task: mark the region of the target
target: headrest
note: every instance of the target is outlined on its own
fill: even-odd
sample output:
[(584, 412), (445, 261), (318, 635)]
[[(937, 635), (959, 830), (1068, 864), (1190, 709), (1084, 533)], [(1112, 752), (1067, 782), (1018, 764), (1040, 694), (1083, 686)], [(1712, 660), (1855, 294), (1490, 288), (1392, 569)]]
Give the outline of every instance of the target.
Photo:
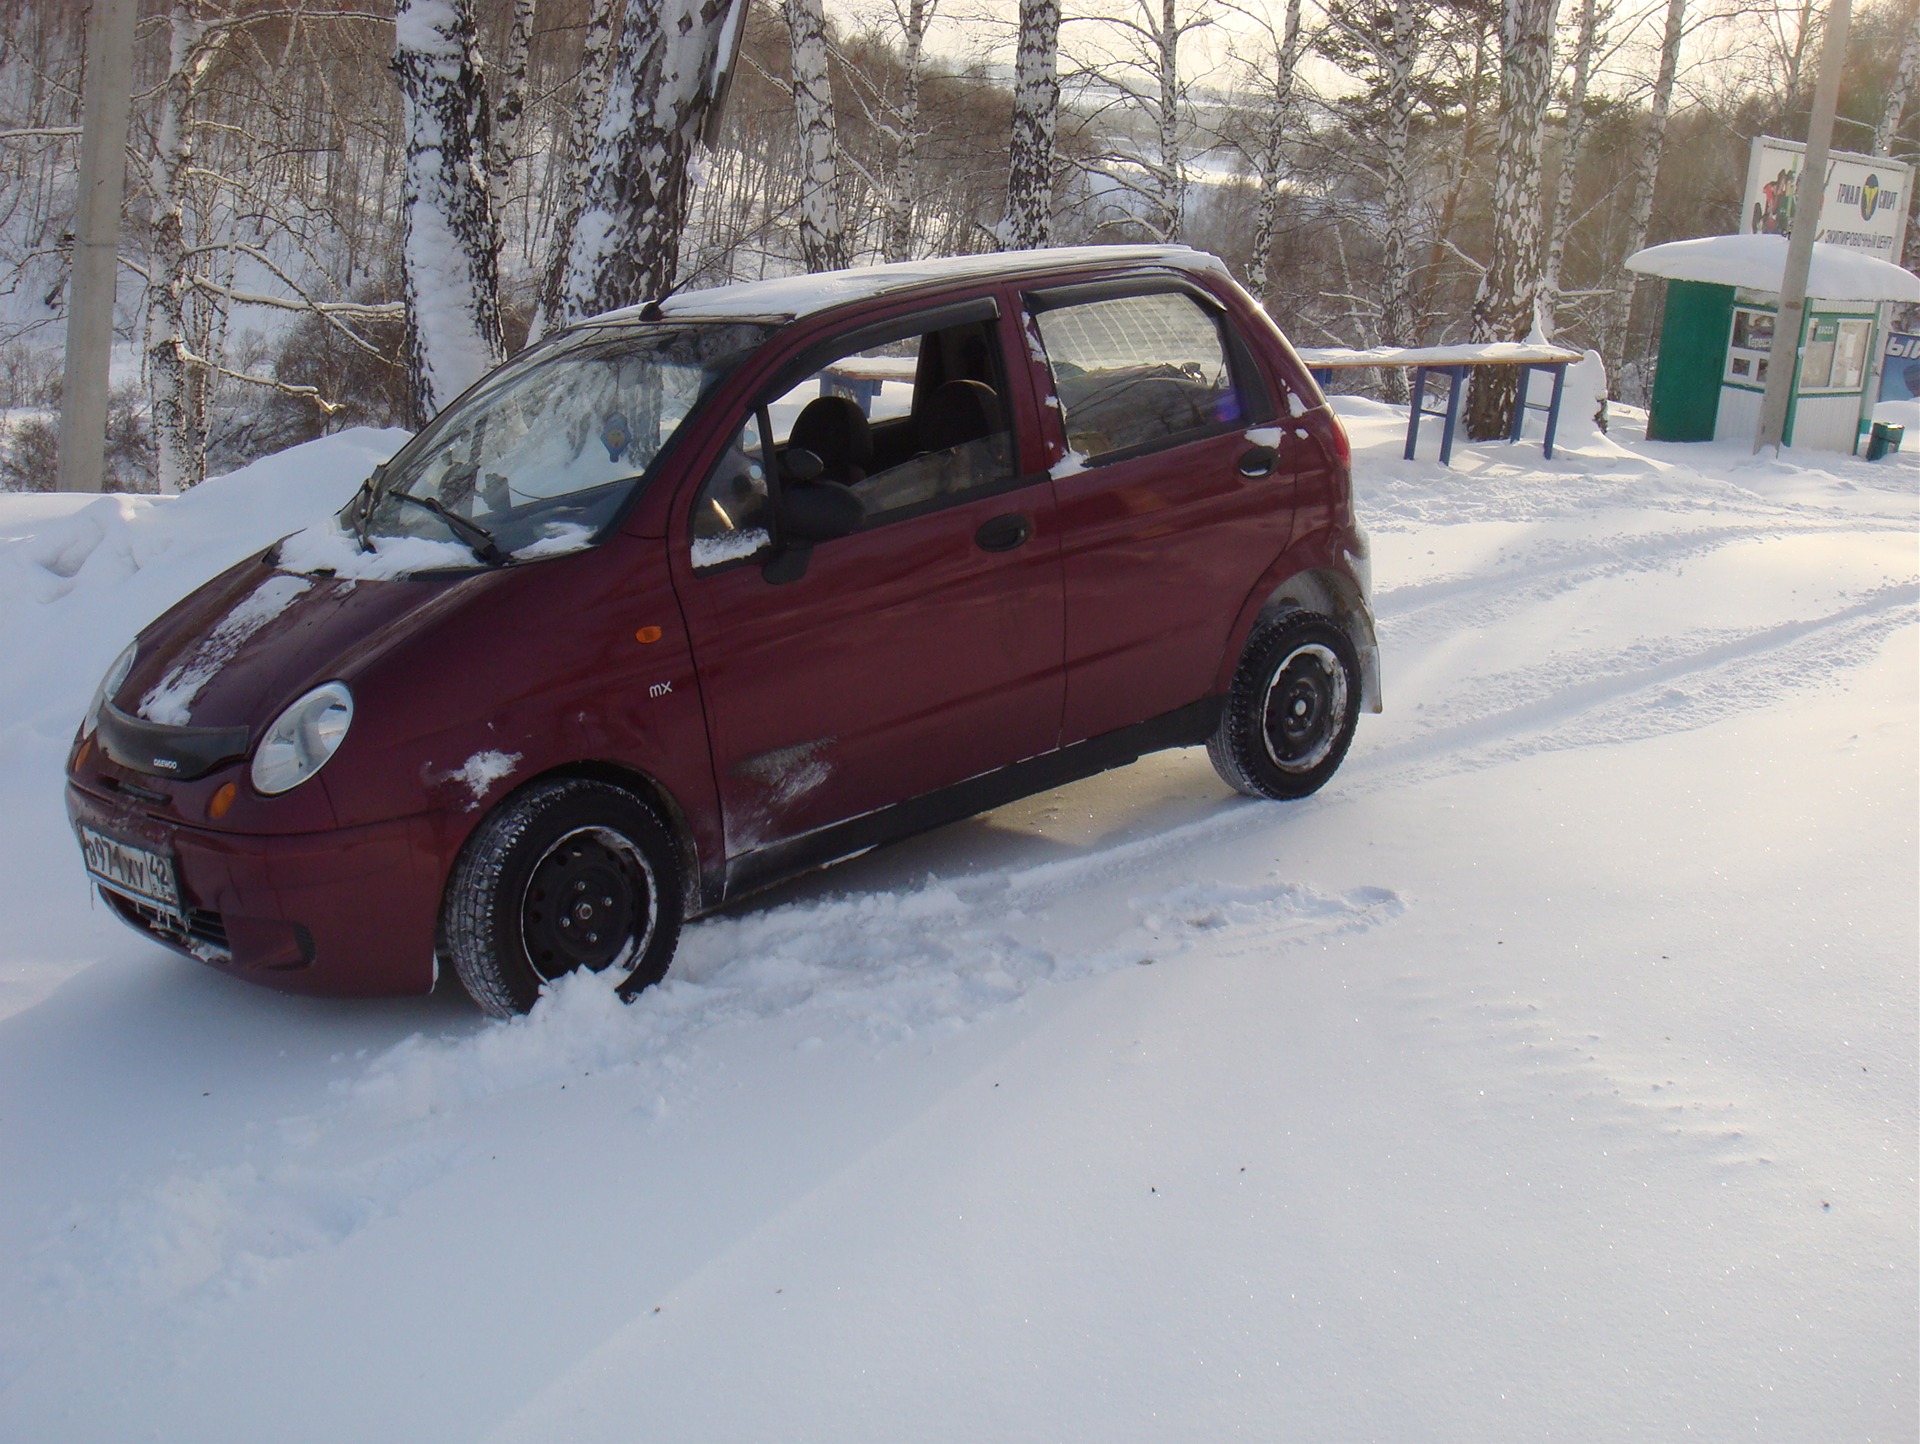
[(1000, 429), (998, 397), (991, 387), (979, 381), (957, 380), (945, 383), (933, 392), (922, 409), (917, 425), (917, 437), (921, 451), (932, 452), (944, 451), (988, 436)]
[(825, 463), (827, 475), (835, 480), (835, 472), (848, 466), (863, 467), (872, 457), (872, 439), (867, 417), (858, 404), (844, 396), (826, 395), (809, 402), (796, 419), (787, 441), (788, 448), (803, 448), (814, 452)]

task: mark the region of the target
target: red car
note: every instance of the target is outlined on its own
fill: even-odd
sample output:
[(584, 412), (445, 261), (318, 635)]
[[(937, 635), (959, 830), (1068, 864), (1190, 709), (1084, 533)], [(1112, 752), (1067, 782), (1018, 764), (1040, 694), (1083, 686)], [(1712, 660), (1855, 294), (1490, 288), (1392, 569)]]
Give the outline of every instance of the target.
[(1319, 789), (1344, 758), (1360, 711), (1380, 709), (1365, 537), (1352, 514), (1347, 437), (1285, 338), (1212, 256), (1173, 246), (997, 254), (730, 286), (598, 317), (545, 340), (481, 381), (376, 471), (333, 524), (295, 534), (210, 581), (145, 629), (104, 680), (70, 755), (68, 805), (89, 869), (109, 907), (144, 933), (238, 976), (293, 991), (365, 995), (427, 992), (447, 963), (488, 1013), (525, 1011), (548, 979), (585, 966), (635, 991), (665, 975), (682, 922), (790, 875), (1170, 747), (1204, 744), (1224, 780), (1247, 794), (1290, 799)]

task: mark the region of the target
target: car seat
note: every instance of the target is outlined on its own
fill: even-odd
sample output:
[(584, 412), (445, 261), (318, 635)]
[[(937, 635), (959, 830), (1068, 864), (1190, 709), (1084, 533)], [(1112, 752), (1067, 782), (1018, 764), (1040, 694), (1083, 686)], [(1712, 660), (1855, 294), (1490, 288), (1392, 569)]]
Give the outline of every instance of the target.
[(932, 393), (916, 421), (918, 447), (922, 453), (944, 452), (987, 437), (1000, 430), (998, 397), (990, 386), (976, 380), (957, 380), (945, 383)]
[(868, 419), (857, 403), (844, 396), (826, 395), (809, 402), (796, 419), (784, 449), (804, 448), (816, 454), (824, 464), (821, 479), (850, 485), (865, 478), (874, 451)]

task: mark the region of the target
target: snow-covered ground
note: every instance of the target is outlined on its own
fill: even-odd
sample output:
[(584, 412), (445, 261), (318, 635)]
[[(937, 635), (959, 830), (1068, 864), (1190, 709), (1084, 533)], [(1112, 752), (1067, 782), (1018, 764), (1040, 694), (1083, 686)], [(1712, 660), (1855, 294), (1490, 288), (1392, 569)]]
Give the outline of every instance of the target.
[(0, 497), (0, 1440), (1166, 1440), (1914, 1439), (1916, 1432), (1916, 816), (1920, 809), (1920, 466), (1580, 438), (1550, 464), (1531, 446), (1461, 446), (1454, 470), (1400, 461), (1397, 413), (1345, 399), (1374, 554), (1388, 712), (1364, 719), (1349, 763), (1324, 794), (1294, 806), (1231, 797), (1197, 751), (1171, 753), (856, 861), (689, 930), (669, 982), (624, 1008), (590, 981), (562, 989), (523, 1023), (491, 1025), (454, 995), (381, 1004), (297, 1000), (241, 985), (145, 944), (89, 902), (58, 797), (64, 748), (97, 677), (139, 623), (232, 558), (336, 504), (395, 436), (358, 433), (292, 452), (173, 501)]

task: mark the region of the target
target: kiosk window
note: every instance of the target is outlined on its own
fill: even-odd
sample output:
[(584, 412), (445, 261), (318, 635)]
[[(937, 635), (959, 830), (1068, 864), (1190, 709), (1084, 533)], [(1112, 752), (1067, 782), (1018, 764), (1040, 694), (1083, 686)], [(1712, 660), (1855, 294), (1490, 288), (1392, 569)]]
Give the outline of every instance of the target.
[(1756, 387), (1764, 385), (1767, 376), (1768, 358), (1772, 343), (1775, 317), (1772, 312), (1737, 307), (1733, 313), (1732, 334), (1723, 379), (1736, 384)]

